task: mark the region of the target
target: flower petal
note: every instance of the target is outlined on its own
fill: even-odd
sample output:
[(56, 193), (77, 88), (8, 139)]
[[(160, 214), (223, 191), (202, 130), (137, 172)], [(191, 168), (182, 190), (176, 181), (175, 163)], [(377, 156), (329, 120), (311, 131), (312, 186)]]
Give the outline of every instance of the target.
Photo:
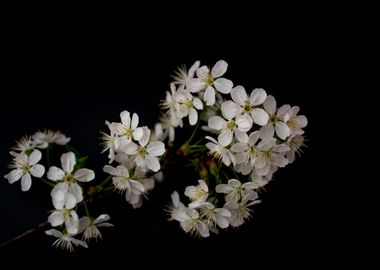
[(198, 115), (197, 111), (193, 108), (191, 108), (189, 112), (189, 123), (192, 127), (193, 126), (197, 123), (198, 119)]
[(62, 180), (64, 178), (65, 174), (65, 172), (61, 169), (57, 167), (53, 166), (51, 167), (50, 167), (47, 173), (47, 178), (50, 180), (55, 181)]
[(28, 191), (30, 188), (32, 183), (30, 174), (28, 173), (26, 173), (21, 179), (21, 187), (22, 191)]
[(75, 234), (78, 232), (79, 226), (79, 219), (77, 214), (73, 209), (71, 212), (70, 210), (70, 214), (69, 218), (66, 219), (65, 224), (67, 230), (69, 234)]
[(203, 66), (199, 68), (196, 71), (196, 73), (197, 77), (203, 80), (206, 80), (208, 78), (209, 74), (209, 68), (207, 66)]
[(142, 138), (143, 134), (143, 129), (141, 128), (135, 128), (133, 132), (133, 139), (137, 141), (138, 141)]
[(148, 155), (156, 156), (160, 156), (164, 154), (165, 152), (165, 144), (159, 141), (155, 142), (153, 142), (148, 145), (147, 148), (147, 152), (150, 154)]
[(197, 229), (200, 235), (205, 238), (210, 236), (209, 230), (207, 225), (203, 222), (198, 222), (197, 227)]
[(252, 121), (251, 117), (246, 114), (242, 115), (238, 115), (236, 118), (236, 125), (237, 125), (240, 132), (247, 132), (251, 129), (252, 125)]
[(276, 102), (273, 96), (269, 95), (266, 99), (263, 105), (265, 110), (266, 110), (266, 113), (267, 111), (269, 115), (274, 115), (276, 111)]
[(256, 106), (262, 104), (266, 100), (267, 96), (265, 89), (257, 88), (252, 91), (249, 99), (251, 104), (254, 106)]
[(61, 164), (64, 172), (68, 174), (70, 174), (73, 170), (76, 163), (76, 159), (74, 154), (73, 152), (70, 152), (62, 154), (61, 159)]
[(275, 127), (276, 133), (282, 140), (285, 140), (290, 134), (290, 130), (288, 126), (284, 123), (280, 121), (279, 121), (275, 123)]
[(217, 116), (213, 116), (208, 119), (208, 127), (212, 129), (219, 130), (221, 130), (224, 126), (226, 123), (226, 121), (221, 117)]
[(93, 170), (88, 169), (84, 168), (77, 170), (74, 175), (74, 177), (77, 181), (84, 182), (88, 182), (94, 179), (95, 178), (95, 174)]
[(228, 64), (223, 60), (219, 60), (214, 66), (212, 69), (211, 73), (213, 77), (213, 78), (217, 78), (225, 74), (227, 70)]
[(221, 108), (223, 116), (225, 119), (230, 120), (235, 117), (240, 113), (240, 106), (237, 105), (237, 104), (230, 100), (227, 100), (229, 101), (225, 101), (222, 105)]
[(231, 130), (229, 129), (223, 129), (219, 135), (218, 137), (218, 141), (220, 144), (221, 145), (225, 147), (229, 145), (232, 141), (233, 137), (233, 134)]
[(132, 118), (131, 127), (132, 129), (136, 129), (138, 125), (139, 121), (139, 118), (137, 114), (135, 113), (133, 113)]
[(239, 86), (241, 85), (234, 87), (231, 91), (231, 96), (234, 102), (240, 105), (241, 106), (243, 106), (248, 99), (248, 97), (246, 91), (243, 86)]
[(126, 111), (122, 111), (120, 114), (120, 117), (123, 125), (129, 128), (130, 126), (131, 119), (130, 114), (129, 112), (125, 110)]
[(264, 139), (266, 140), (272, 138), (273, 138), (274, 134), (274, 129), (273, 124), (269, 123), (268, 124), (262, 127), (261, 126), (260, 133), (260, 138), (264, 140)]
[(7, 179), (10, 185), (11, 184), (12, 184), (19, 180), (23, 175), (23, 171), (20, 169), (16, 169), (14, 170), (13, 170), (6, 175), (5, 174), (5, 179)]
[(149, 128), (145, 127), (141, 128), (143, 129), (143, 134), (140, 140), (139, 141), (140, 145), (144, 147), (145, 146), (146, 146), (149, 141), (150, 136), (151, 132)]
[(154, 172), (158, 172), (160, 169), (160, 165), (159, 160), (155, 157), (149, 155), (148, 154), (145, 158), (147, 168), (153, 171)]
[(215, 89), (213, 87), (209, 86), (206, 89), (206, 90), (204, 94), (204, 101), (205, 101), (207, 106), (211, 106), (215, 104)]
[(102, 222), (110, 220), (110, 216), (107, 214), (104, 214), (100, 215), (95, 219), (93, 223), (95, 224), (102, 223)]
[(203, 105), (202, 101), (198, 98), (194, 98), (193, 100), (193, 104), (196, 109), (201, 110), (203, 109)]
[(39, 178), (42, 177), (45, 172), (45, 167), (43, 165), (37, 164), (33, 166), (30, 169), (30, 174), (34, 176), (35, 177)]
[(48, 218), (48, 222), (54, 227), (62, 225), (64, 222), (64, 210), (59, 210), (61, 211), (54, 211)]
[(30, 164), (31, 166), (37, 164), (41, 159), (42, 155), (40, 151), (38, 150), (34, 150), (30, 155), (28, 159), (29, 166)]
[(196, 93), (202, 90), (205, 86), (205, 82), (201, 79), (197, 78), (192, 78), (194, 79), (190, 79), (187, 83), (186, 81), (186, 86), (187, 90), (193, 93)]
[(267, 112), (260, 108), (255, 108), (251, 113), (254, 123), (256, 123), (258, 125), (263, 126), (267, 124), (268, 123), (269, 117)]
[(233, 86), (233, 82), (230, 80), (224, 78), (220, 78), (214, 81), (214, 87), (220, 92), (224, 94), (226, 94), (230, 93)]

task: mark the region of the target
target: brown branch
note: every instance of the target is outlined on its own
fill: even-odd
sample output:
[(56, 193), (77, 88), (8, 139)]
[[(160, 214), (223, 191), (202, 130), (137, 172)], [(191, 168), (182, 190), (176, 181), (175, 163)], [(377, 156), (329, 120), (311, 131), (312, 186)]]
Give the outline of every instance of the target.
[(38, 231), (41, 230), (45, 229), (49, 224), (49, 223), (47, 220), (39, 224), (35, 227), (26, 231), (19, 235), (15, 237), (0, 244), (0, 248), (2, 248), (9, 244), (10, 244), (21, 239)]

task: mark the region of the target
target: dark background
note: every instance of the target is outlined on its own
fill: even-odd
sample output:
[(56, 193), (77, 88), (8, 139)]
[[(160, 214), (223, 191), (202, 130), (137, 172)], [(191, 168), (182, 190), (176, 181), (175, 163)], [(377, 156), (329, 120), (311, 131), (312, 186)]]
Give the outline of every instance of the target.
[[(321, 182), (327, 181), (320, 164), (324, 151), (323, 137), (325, 133), (323, 125), (326, 121), (320, 109), (322, 79), (328, 76), (327, 71), (316, 68), (323, 62), (325, 46), (319, 35), (319, 31), (311, 24), (306, 32), (294, 23), (258, 36), (258, 31), (251, 31), (257, 40), (239, 38), (231, 32), (231, 39), (237, 39), (233, 46), (226, 45), (214, 46), (188, 44), (178, 37), (173, 42), (165, 36), (170, 41), (162, 45), (160, 38), (153, 36), (140, 43), (134, 37), (126, 36), (127, 42), (122, 44), (117, 40), (96, 37), (83, 43), (78, 41), (76, 36), (66, 39), (55, 38), (45, 43), (11, 43), (2, 62), (3, 70), (1, 83), (0, 106), (1, 131), (0, 136), (0, 176), (8, 172), (7, 165), (10, 160), (8, 150), (19, 137), (45, 128), (58, 129), (72, 138), (72, 143), (84, 154), (90, 156), (88, 167), (100, 169), (107, 161), (106, 155), (100, 155), (99, 130), (107, 131), (103, 121), (119, 121), (119, 112), (125, 109), (139, 114), (141, 124), (152, 126), (159, 115), (159, 101), (165, 97), (165, 91), (169, 89), (170, 76), (180, 64), (191, 65), (196, 59), (211, 67), (218, 59), (224, 59), (230, 64), (226, 77), (250, 90), (256, 87), (262, 87), (275, 97), (279, 105), (285, 104), (298, 105), (310, 122), (306, 129), (307, 145), (302, 156), (296, 162), (277, 172), (274, 181), (269, 184), (261, 197), (263, 203), (256, 207), (252, 220), (235, 231), (231, 229), (206, 239), (193, 239), (182, 232), (177, 223), (168, 223), (164, 207), (170, 200), (170, 195), (174, 189), (183, 190), (183, 172), (177, 171), (156, 186), (150, 197), (151, 202), (145, 202), (141, 209), (133, 210), (122, 196), (115, 194), (94, 205), (94, 214), (109, 213), (115, 228), (102, 230), (104, 240), (97, 243), (91, 243), (88, 250), (77, 248), (73, 255), (50, 247), (54, 239), (40, 232), (2, 248), (0, 255), (4, 263), (45, 264), (90, 262), (95, 264), (103, 258), (111, 263), (117, 259), (140, 261), (142, 257), (163, 256), (199, 257), (216, 255), (229, 256), (241, 261), (245, 257), (257, 261), (268, 261), (275, 260), (297, 262), (302, 258), (312, 262), (329, 256), (335, 239), (330, 238), (326, 247), (326, 231), (338, 238), (330, 218), (331, 212), (325, 211), (330, 195), (328, 189), (321, 188)], [(45, 220), (52, 207), (48, 188), (34, 180), (30, 191), (25, 193), (21, 191), (19, 182), (10, 186), (4, 178), (0, 183), (0, 243)], [(325, 247), (322, 251), (315, 247), (324, 242)], [(100, 39), (108, 45), (103, 46), (96, 42)]]

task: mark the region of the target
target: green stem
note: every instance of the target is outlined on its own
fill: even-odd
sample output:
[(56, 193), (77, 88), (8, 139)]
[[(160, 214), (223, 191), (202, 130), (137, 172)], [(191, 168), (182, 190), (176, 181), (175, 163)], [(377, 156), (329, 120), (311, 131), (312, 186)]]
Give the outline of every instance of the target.
[(190, 144), (190, 143), (194, 137), (199, 128), (201, 120), (199, 119), (197, 124), (194, 129), (193, 132), (190, 137), (187, 141), (186, 144)]
[(47, 148), (46, 152), (47, 158), (47, 167), (50, 168), (50, 149), (52, 146), (53, 145), (49, 145)]
[(52, 187), (55, 187), (55, 183), (51, 181), (44, 178), (40, 178), (44, 183)]
[(87, 200), (83, 199), (83, 205), (84, 205), (87, 216), (90, 217), (89, 211), (87, 206), (86, 201)]
[(109, 175), (103, 182), (96, 186), (99, 187), (99, 186), (102, 187), (108, 182), (112, 179), (112, 175)]

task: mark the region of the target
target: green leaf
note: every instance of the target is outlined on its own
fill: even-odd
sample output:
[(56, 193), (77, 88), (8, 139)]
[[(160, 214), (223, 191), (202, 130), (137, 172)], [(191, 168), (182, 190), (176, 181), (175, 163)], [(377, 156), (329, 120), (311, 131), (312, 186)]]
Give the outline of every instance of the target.
[(88, 158), (88, 156), (87, 156), (77, 159), (76, 166), (75, 164), (74, 170), (77, 170), (85, 167), (86, 162)]

